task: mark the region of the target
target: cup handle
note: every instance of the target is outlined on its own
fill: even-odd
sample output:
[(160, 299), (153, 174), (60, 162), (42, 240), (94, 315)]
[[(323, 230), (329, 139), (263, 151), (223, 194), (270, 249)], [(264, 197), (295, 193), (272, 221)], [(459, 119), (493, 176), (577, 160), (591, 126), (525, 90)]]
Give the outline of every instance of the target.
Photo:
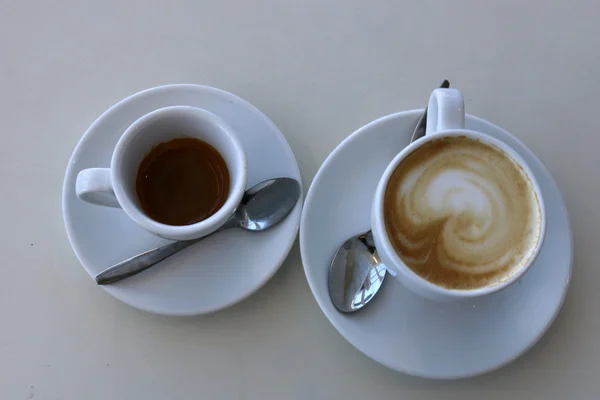
[(434, 134), (443, 131), (453, 129), (465, 129), (465, 117), (464, 100), (462, 94), (458, 89), (451, 88), (447, 89), (439, 88), (433, 91), (430, 97), (427, 114), (427, 118), (426, 135)]
[(121, 208), (114, 193), (110, 170), (109, 168), (89, 168), (79, 172), (76, 182), (76, 194), (78, 198), (92, 204), (118, 208)]

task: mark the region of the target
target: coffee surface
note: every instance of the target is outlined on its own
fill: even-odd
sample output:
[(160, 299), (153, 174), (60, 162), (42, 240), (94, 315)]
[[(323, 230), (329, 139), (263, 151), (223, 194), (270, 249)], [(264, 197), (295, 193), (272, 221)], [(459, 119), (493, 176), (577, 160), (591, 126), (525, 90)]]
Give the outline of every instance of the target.
[(209, 218), (223, 206), (229, 194), (230, 179), (226, 162), (216, 149), (206, 142), (192, 138), (177, 138), (158, 145), (149, 152), (140, 164), (136, 180), (136, 189), (138, 198), (142, 208), (149, 217), (160, 223), (179, 226), (193, 224)]
[(437, 285), (453, 289), (472, 289), (492, 286), (510, 277), (529, 261), (541, 236), (541, 208), (531, 182), (523, 169), (501, 149), (466, 137), (445, 137), (426, 143), (405, 158), (394, 171), (386, 189), (384, 201), (384, 221), (389, 238), (398, 255), (416, 274)]

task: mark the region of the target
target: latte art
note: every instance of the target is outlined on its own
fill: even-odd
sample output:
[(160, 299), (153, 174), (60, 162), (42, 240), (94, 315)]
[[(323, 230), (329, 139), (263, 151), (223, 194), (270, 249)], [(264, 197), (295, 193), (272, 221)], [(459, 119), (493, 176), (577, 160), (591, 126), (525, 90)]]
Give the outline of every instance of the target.
[(516, 162), (499, 148), (465, 137), (445, 137), (425, 144), (406, 157), (393, 173), (386, 190), (384, 202), (384, 217), (387, 233), (396, 251), (402, 259), (415, 273), (433, 283), (447, 288), (470, 289), (489, 286), (507, 279), (529, 261), (541, 236), (541, 214), (540, 205), (528, 176)]

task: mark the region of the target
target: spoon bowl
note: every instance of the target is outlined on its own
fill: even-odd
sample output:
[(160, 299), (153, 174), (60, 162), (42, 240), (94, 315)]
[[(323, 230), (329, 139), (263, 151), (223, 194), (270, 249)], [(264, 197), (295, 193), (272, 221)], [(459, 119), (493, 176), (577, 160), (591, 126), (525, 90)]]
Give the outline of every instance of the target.
[(238, 208), (235, 213), (225, 225), (220, 230), (226, 229), (232, 227), (239, 227), (251, 231), (261, 231), (269, 228), (281, 222), (291, 211), (294, 207), (300, 196), (300, 186), (296, 180), (289, 178), (277, 178), (264, 181), (252, 187), (246, 191)]
[(382, 285), (386, 275), (386, 268), (380, 259), (374, 244), (372, 232), (368, 232), (348, 239), (338, 250), (330, 266), (328, 286), (330, 297), (334, 306), (341, 312), (348, 313), (356, 311), (362, 308), (371, 301)]

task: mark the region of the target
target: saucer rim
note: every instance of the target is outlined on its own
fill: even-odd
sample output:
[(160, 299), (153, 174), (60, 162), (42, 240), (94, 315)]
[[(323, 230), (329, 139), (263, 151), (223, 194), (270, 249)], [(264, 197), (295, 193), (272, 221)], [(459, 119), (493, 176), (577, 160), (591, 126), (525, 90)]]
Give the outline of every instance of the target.
[(357, 129), (336, 146), (330, 153), (320, 167), (312, 181), (305, 198), (300, 224), (299, 240), (301, 257), (305, 275), (313, 296), (329, 321), (345, 340), (367, 357), (390, 369), (412, 376), (429, 379), (448, 380), (464, 379), (485, 374), (499, 369), (509, 364), (522, 356), (535, 346), (552, 325), (563, 307), (572, 277), (574, 261), (574, 252), (573, 233), (571, 223), (563, 196), (554, 179), (547, 168), (522, 141), (501, 127), (487, 120), (467, 113), (465, 120), (470, 119), (495, 128), (505, 133), (518, 143), (527, 153), (527, 157), (534, 157), (548, 174), (550, 182), (556, 190), (561, 211), (566, 217), (567, 233), (569, 238), (568, 249), (570, 256), (567, 277), (564, 282), (562, 293), (556, 308), (544, 327), (538, 333), (528, 345), (524, 347), (512, 357), (505, 359), (498, 363), (471, 373), (457, 374), (428, 374), (409, 368), (401, 368), (371, 355), (358, 344), (348, 338), (348, 333), (334, 322), (330, 312), (321, 306), (322, 297), (313, 284), (314, 278), (312, 270), (308, 266), (306, 245), (304, 228), (309, 213), (305, 210), (309, 210), (315, 195), (315, 183), (319, 181), (338, 153), (358, 136), (380, 124), (398, 117), (414, 117), (415, 121), (424, 112), (424, 108), (401, 111), (386, 115), (371, 121)]
[[(270, 126), (276, 139), (283, 144), (288, 157), (293, 161), (293, 178), (297, 180), (300, 185), (300, 198), (287, 218), (293, 218), (293, 213), (298, 212), (297, 220), (293, 227), (294, 233), (291, 240), (287, 243), (281, 256), (262, 280), (258, 281), (256, 285), (247, 292), (229, 301), (219, 305), (192, 310), (174, 311), (153, 308), (128, 302), (113, 293), (108, 285), (99, 285), (111, 296), (121, 302), (133, 308), (157, 315), (184, 317), (196, 316), (210, 314), (230, 307), (245, 300), (262, 288), (276, 273), (284, 263), (298, 238), (300, 222), (304, 205), (305, 198), (299, 165), (289, 143), (281, 131), (270, 118), (250, 102), (230, 92), (211, 86), (186, 83), (178, 83), (155, 86), (133, 93), (121, 99), (112, 105), (99, 115), (85, 131), (71, 152), (63, 180), (63, 187), (61, 193), (61, 210), (69, 244), (79, 263), (90, 277), (94, 280), (94, 275), (89, 271), (87, 265), (90, 261), (74, 243), (75, 234), (72, 227), (73, 222), (67, 217), (70, 184), (74, 186), (76, 175), (73, 171), (74, 159), (76, 159), (92, 133), (102, 121), (110, 115), (114, 110), (132, 102), (142, 100), (146, 97), (162, 91), (189, 90), (198, 90), (228, 99), (232, 104), (236, 104), (246, 108), (254, 113), (265, 123)], [(296, 211), (297, 207), (300, 211)]]

